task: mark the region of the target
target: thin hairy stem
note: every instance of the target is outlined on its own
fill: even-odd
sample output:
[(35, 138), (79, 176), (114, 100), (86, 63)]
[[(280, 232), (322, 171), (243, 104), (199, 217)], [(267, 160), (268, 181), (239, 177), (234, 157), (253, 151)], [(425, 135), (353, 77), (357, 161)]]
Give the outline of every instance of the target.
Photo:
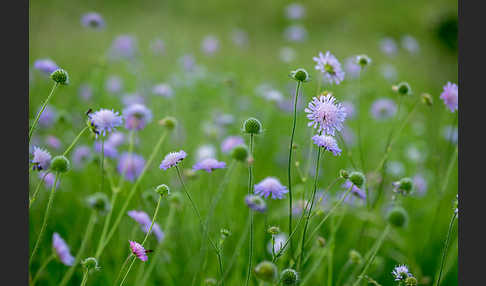
[(434, 286), (436, 286), (440, 285), (440, 283), (444, 266), (445, 262), (445, 259), (448, 252), (449, 243), (450, 237), (452, 230), (453, 225), (457, 216), (457, 212), (456, 214), (455, 212), (451, 219), (449, 226), (448, 231), (445, 242), (444, 243), (444, 248), (442, 253), (441, 264), (439, 272), (437, 277), (436, 283), (434, 283)]
[(44, 181), (46, 177), (46, 176), (50, 173), (46, 172), (45, 173), (40, 181), (39, 181), (33, 194), (29, 201), (29, 208), (30, 208), (32, 204), (33, 204), (40, 189), (40, 187)]
[(30, 285), (33, 286), (34, 286), (40, 276), (40, 275), (44, 270), (47, 266), (56, 256), (53, 252), (44, 262), (40, 267), (37, 272), (32, 281)]
[(48, 96), (44, 102), (42, 106), (40, 111), (38, 112), (34, 121), (29, 131), (29, 137), (28, 142), (30, 145), (30, 141), (32, 137), (33, 132), (38, 123), (39, 119), (41, 115), (45, 109), (48, 103), (54, 94), (55, 89), (56, 89), (59, 84), (59, 83), (56, 82), (52, 88), (49, 95)]
[[(249, 247), (248, 264), (246, 281), (245, 285), (248, 286), (250, 280), (252, 263), (253, 247), (253, 226), (254, 222), (253, 221), (254, 217), (253, 216), (253, 212), (251, 208), (249, 208), (250, 225), (249, 228), (250, 236), (249, 243)], [(249, 170), (248, 191), (248, 195), (250, 195), (252, 191), (253, 184), (252, 171), (253, 167), (253, 163), (252, 162), (249, 166)], [(250, 134), (250, 156), (253, 157), (253, 134)]]
[(68, 148), (67, 148), (63, 154), (63, 156), (67, 156), (71, 150), (76, 144), (82, 135), (88, 128), (88, 126), (85, 126), (75, 138)]

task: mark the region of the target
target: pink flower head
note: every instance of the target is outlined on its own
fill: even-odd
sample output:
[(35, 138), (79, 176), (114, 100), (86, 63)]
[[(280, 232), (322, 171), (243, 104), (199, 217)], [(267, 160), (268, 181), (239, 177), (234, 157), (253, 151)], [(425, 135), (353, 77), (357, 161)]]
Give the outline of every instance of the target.
[(68, 266), (72, 266), (74, 262), (75, 258), (71, 255), (69, 247), (59, 234), (55, 232), (53, 235), (52, 245), (57, 255), (63, 264), (67, 265)]
[(181, 150), (178, 152), (171, 152), (166, 155), (162, 161), (159, 167), (161, 169), (166, 170), (170, 168), (175, 166), (187, 156), (187, 154), (185, 151)]
[(148, 260), (148, 258), (146, 254), (146, 251), (142, 245), (134, 241), (129, 241), (130, 247), (133, 254), (142, 261), (144, 261), (144, 262)]
[(204, 170), (208, 172), (208, 173), (216, 169), (226, 168), (226, 163), (224, 162), (217, 161), (216, 159), (212, 158), (206, 158), (199, 162), (194, 165), (193, 168), (195, 170)]
[(443, 91), (440, 96), (440, 97), (452, 112), (454, 112), (458, 107), (458, 86), (455, 84), (450, 82), (446, 82), (448, 83), (443, 87)]
[(238, 136), (228, 136), (221, 144), (221, 149), (223, 153), (228, 153), (235, 147), (239, 145), (244, 144), (244, 141), (242, 137)]

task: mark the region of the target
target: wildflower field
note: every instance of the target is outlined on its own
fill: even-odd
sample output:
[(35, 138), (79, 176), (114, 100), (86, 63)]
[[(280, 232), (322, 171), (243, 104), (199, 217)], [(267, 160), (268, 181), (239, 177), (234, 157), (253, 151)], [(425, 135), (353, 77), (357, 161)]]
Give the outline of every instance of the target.
[(30, 2), (29, 50), (29, 285), (458, 285), (457, 195), (458, 191), (457, 148), (458, 128), (457, 1), (389, 1), (220, 1), (67, 1), (51, 0)]

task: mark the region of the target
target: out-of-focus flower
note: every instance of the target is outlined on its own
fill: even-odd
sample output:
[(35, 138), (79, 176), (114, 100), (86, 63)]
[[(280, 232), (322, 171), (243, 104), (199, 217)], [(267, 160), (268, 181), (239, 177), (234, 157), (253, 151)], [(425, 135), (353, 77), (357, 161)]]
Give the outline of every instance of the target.
[(122, 103), (123, 103), (125, 107), (136, 104), (140, 104), (143, 105), (145, 104), (145, 100), (144, 96), (143, 96), (137, 92), (133, 92), (135, 93), (129, 93), (125, 94), (122, 98)]
[(84, 27), (91, 28), (98, 30), (103, 29), (105, 26), (105, 22), (101, 15), (99, 13), (93, 12), (89, 12), (87, 13), (82, 15), (81, 19), (81, 23)]
[(114, 59), (131, 59), (135, 57), (138, 51), (137, 42), (133, 36), (129, 35), (120, 35), (115, 38), (111, 46), (110, 51), (110, 56)]
[(391, 56), (396, 54), (397, 50), (397, 45), (395, 41), (391, 38), (387, 37), (385, 38), (384, 38), (379, 42), (380, 50), (387, 55)]
[(424, 196), (427, 190), (427, 182), (425, 178), (422, 174), (418, 173), (413, 178), (414, 190), (416, 190), (415, 194), (419, 196)]
[(401, 43), (402, 47), (410, 53), (414, 54), (419, 52), (420, 51), (420, 47), (416, 39), (410, 35), (404, 35), (401, 40)]
[(345, 61), (344, 68), (345, 72), (352, 78), (357, 78), (359, 75), (361, 69), (360, 65), (356, 63), (356, 58), (354, 57), (348, 57)]
[[(41, 115), (40, 115), (38, 123), (41, 127), (47, 128), (53, 125), (57, 117), (58, 112), (57, 111), (55, 108), (49, 105), (48, 104)], [(40, 112), (41, 108), (37, 111)]]
[(450, 82), (446, 82), (448, 83), (443, 87), (443, 91), (440, 96), (440, 97), (448, 107), (452, 113), (453, 112), (458, 109), (458, 86), (455, 84)]
[(123, 82), (121, 78), (117, 76), (109, 76), (107, 80), (106, 79), (105, 88), (106, 90), (111, 93), (118, 93), (122, 91), (123, 87)]
[(221, 151), (224, 153), (229, 153), (234, 147), (239, 145), (244, 144), (244, 140), (242, 137), (238, 136), (230, 136), (226, 138), (225, 138), (221, 144)]
[(356, 109), (354, 105), (351, 101), (343, 101), (342, 104), (346, 113), (346, 117), (349, 119), (351, 119), (355, 117), (356, 113)]
[(288, 5), (287, 5), (285, 9), (285, 12), (287, 19), (294, 20), (296, 20), (304, 18), (306, 14), (306, 10), (304, 6), (302, 4), (298, 3), (292, 3)]
[(267, 207), (265, 202), (260, 196), (254, 195), (247, 195), (245, 198), (245, 202), (249, 208), (255, 211), (262, 212), (262, 213), (266, 211)]
[(198, 148), (196, 152), (196, 159), (197, 161), (201, 161), (207, 158), (214, 158), (216, 155), (216, 149), (213, 145), (205, 144), (207, 145), (202, 145), (199, 147)]
[(216, 169), (221, 169), (226, 167), (226, 163), (221, 161), (217, 161), (216, 159), (212, 158), (206, 158), (193, 165), (193, 170), (204, 170), (208, 172), (208, 173), (211, 172)]
[(219, 49), (219, 41), (217, 37), (213, 35), (208, 35), (203, 39), (201, 47), (204, 53), (208, 55), (212, 55), (218, 51)]
[(233, 43), (238, 46), (242, 47), (247, 46), (249, 41), (248, 38), (248, 33), (245, 31), (241, 29), (237, 28), (232, 31), (231, 36)]
[[(286, 242), (288, 238), (288, 235), (285, 233), (282, 233), (275, 235), (275, 242), (273, 246), (273, 250), (276, 254), (277, 253), (282, 249)], [(267, 250), (271, 255), (272, 253), (272, 243), (270, 240), (267, 245)]]
[[(143, 211), (130, 210), (132, 211), (128, 211), (128, 215), (138, 223), (140, 224), (141, 228), (144, 233), (148, 233), (150, 226), (152, 222), (148, 214)], [(165, 236), (158, 223), (154, 222), (154, 224), (151, 231), (156, 237), (159, 243), (160, 242), (161, 242)]]
[[(42, 180), (47, 188), (51, 188), (54, 184), (55, 180), (55, 175), (52, 173), (39, 172), (39, 173), (38, 177)], [(58, 180), (56, 184), (56, 190), (59, 186), (60, 181)]]
[(50, 135), (49, 134), (46, 138), (46, 145), (54, 149), (59, 149), (61, 146), (61, 142), (57, 137)]
[(393, 117), (396, 113), (397, 111), (397, 107), (394, 101), (390, 99), (384, 98), (380, 98), (382, 99), (378, 99), (372, 104), (371, 109), (371, 113), (373, 117), (377, 120), (384, 120)]
[(291, 42), (303, 42), (307, 40), (308, 34), (307, 30), (301, 25), (297, 24), (289, 26), (284, 30), (284, 35), (287, 40)]
[(153, 53), (156, 54), (161, 54), (165, 53), (165, 44), (161, 39), (157, 38), (153, 40), (152, 40), (150, 44), (150, 48)]
[(152, 118), (152, 112), (148, 108), (141, 104), (134, 104), (129, 106), (123, 110), (123, 115), (125, 119), (125, 127), (130, 130), (139, 130), (143, 129), (146, 125), (151, 122)]
[(87, 101), (92, 98), (93, 94), (93, 88), (88, 84), (81, 84), (78, 91), (79, 95), (82, 99)]
[(56, 232), (54, 234), (53, 232), (52, 242), (52, 246), (55, 251), (55, 252), (62, 263), (67, 266), (71, 266), (74, 264), (75, 258), (71, 255), (69, 247), (61, 236)]
[(38, 70), (47, 75), (49, 75), (53, 72), (59, 68), (59, 67), (55, 62), (50, 59), (39, 59), (34, 62), (34, 69)]
[(402, 163), (398, 161), (390, 161), (386, 166), (386, 171), (393, 176), (394, 176), (398, 177), (403, 175), (405, 171), (405, 167), (404, 167), (403, 163)]
[(76, 147), (73, 151), (72, 159), (74, 167), (77, 168), (82, 168), (86, 162), (88, 162), (92, 157), (91, 149), (87, 146), (85, 145), (81, 145)]
[(392, 82), (396, 81), (397, 77), (397, 73), (398, 74), (396, 69), (393, 65), (389, 64), (384, 64), (380, 66), (380, 70), (383, 77), (390, 82)]
[(118, 161), (117, 171), (126, 179), (130, 181), (134, 181), (142, 172), (145, 165), (145, 161), (142, 156), (133, 153), (129, 153), (125, 152), (120, 157)]
[(107, 141), (103, 144), (99, 141), (95, 141), (94, 146), (94, 148), (95, 152), (100, 153), (102, 152), (102, 148), (103, 146), (103, 151), (104, 157), (110, 158), (114, 158), (118, 157), (118, 151), (116, 147), (112, 144)]
[(156, 95), (165, 97), (169, 98), (172, 97), (174, 92), (173, 91), (172, 87), (167, 83), (162, 83), (155, 85), (152, 89), (152, 93)]
[(458, 139), (458, 130), (457, 126), (447, 125), (449, 126), (445, 126), (442, 131), (443, 138), (453, 143), (457, 143)]

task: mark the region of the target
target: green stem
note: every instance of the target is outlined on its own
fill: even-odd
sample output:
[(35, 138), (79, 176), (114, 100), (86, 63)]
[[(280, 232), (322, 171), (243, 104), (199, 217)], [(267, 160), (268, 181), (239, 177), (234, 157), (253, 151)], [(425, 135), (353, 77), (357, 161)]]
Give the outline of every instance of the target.
[(87, 228), (86, 229), (85, 234), (80, 247), (76, 256), (74, 264), (71, 266), (62, 279), (59, 285), (59, 286), (63, 286), (67, 284), (72, 276), (76, 267), (79, 263), (81, 259), (81, 257), (86, 247), (88, 241), (90, 240), (93, 229), (97, 218), (96, 214), (97, 214), (95, 210), (93, 210), (90, 217)]
[[(242, 248), (248, 234), (248, 232), (244, 232), (243, 235), (241, 235), (236, 247), (236, 248), (230, 260), (226, 269), (226, 271), (223, 276), (223, 278), (226, 278), (229, 274), (230, 270), (231, 270), (234, 263), (236, 259), (237, 256), (238, 258), (241, 248)], [(249, 216), (245, 225), (244, 229), (248, 229), (250, 225), (250, 218)]]
[(457, 212), (456, 214), (455, 212), (451, 219), (449, 226), (447, 236), (444, 245), (444, 249), (442, 254), (440, 270), (439, 271), (438, 277), (435, 284), (434, 282), (434, 285), (436, 286), (440, 285), (440, 281), (442, 276), (443, 268), (444, 268), (445, 260), (448, 250), (449, 242), (452, 229), (454, 222), (457, 216)]
[(75, 145), (81, 136), (88, 128), (88, 126), (84, 127), (81, 131), (76, 137), (68, 148), (67, 148), (63, 154), (63, 156), (67, 156), (71, 150)]
[(29, 138), (28, 140), (29, 144), (32, 137), (33, 132), (38, 122), (41, 115), (45, 109), (49, 101), (52, 97), (54, 94), (55, 89), (56, 89), (59, 84), (56, 82), (52, 88), (47, 98), (44, 102), (42, 106), (40, 111), (37, 114), (32, 126), (31, 127), (29, 131)]
[[(248, 286), (250, 278), (251, 273), (253, 248), (253, 212), (251, 208), (249, 208), (250, 225), (249, 228), (250, 233), (249, 246), (249, 252), (248, 265), (246, 281), (245, 285)], [(248, 191), (248, 195), (250, 195), (252, 191), (253, 179), (252, 171), (253, 167), (253, 163), (252, 162), (249, 166), (249, 170)], [(250, 134), (250, 156), (253, 157), (253, 134)]]
[(103, 243), (107, 233), (109, 224), (110, 222), (116, 200), (117, 199), (118, 191), (113, 191), (112, 193), (110, 205), (111, 206), (105, 220), (102, 232), (100, 239), (98, 243), (97, 249), (95, 253), (95, 258), (98, 259), (101, 253), (102, 247), (104, 243)]
[(49, 198), (49, 199), (44, 216), (44, 217), (40, 233), (39, 234), (33, 250), (29, 260), (29, 266), (30, 266), (37, 251), (44, 232), (47, 225), (47, 220), (48, 220), (53, 201), (56, 188), (57, 182), (61, 174), (57, 173), (56, 174), (55, 181), (54, 181)]
[(80, 286), (85, 286), (87, 282), (89, 273), (89, 270), (86, 269), (84, 272), (82, 280)]
[(38, 270), (32, 281), (30, 285), (33, 286), (34, 286), (41, 273), (42, 273), (47, 266), (56, 256), (53, 252), (44, 262)]
[(39, 181), (33, 194), (29, 201), (29, 209), (34, 202), (36, 198), (37, 194), (40, 189), (40, 187), (44, 181), (46, 177), (48, 174), (48, 172), (45, 172), (45, 173), (41, 180)]

